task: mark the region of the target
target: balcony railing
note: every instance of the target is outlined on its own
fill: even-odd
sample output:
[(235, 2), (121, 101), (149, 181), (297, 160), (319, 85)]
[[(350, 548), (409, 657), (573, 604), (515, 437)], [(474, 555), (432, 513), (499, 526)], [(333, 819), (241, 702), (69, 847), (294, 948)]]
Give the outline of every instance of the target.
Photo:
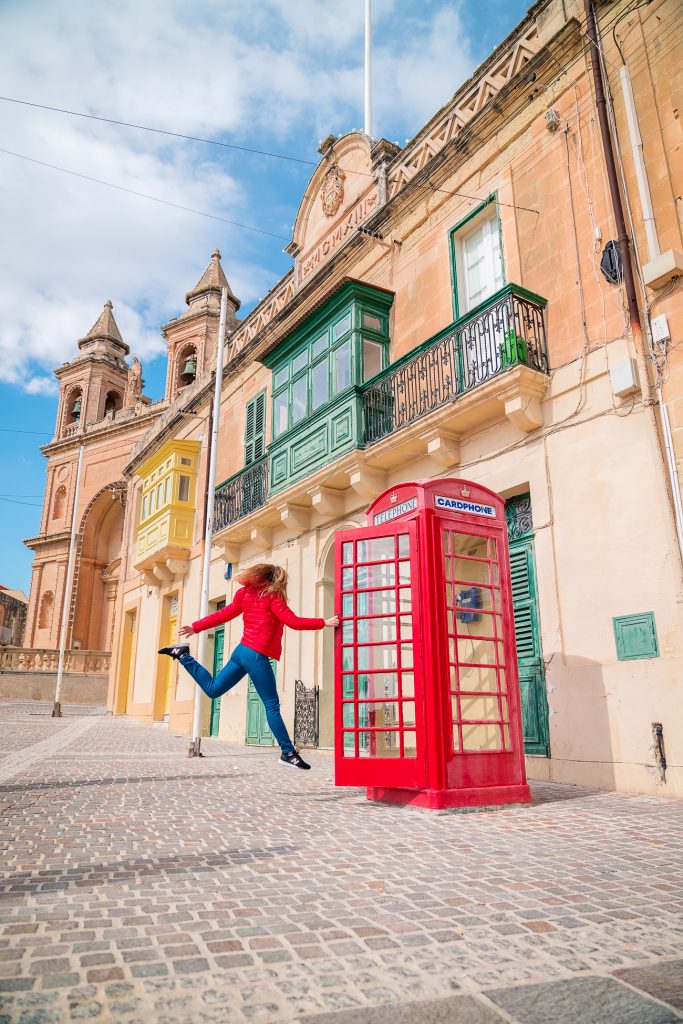
[(215, 523), (214, 528), (216, 532), (257, 510), (266, 503), (268, 487), (268, 459), (264, 458), (246, 468), (216, 488), (215, 507)]
[(417, 420), (516, 365), (525, 365), (545, 373), (549, 370), (543, 311), (547, 301), (514, 285), (508, 285), (489, 300), (420, 347), (390, 367), (366, 386), (363, 393), (364, 446), (370, 446), (389, 434)]
[[(35, 649), (11, 647), (0, 650), (0, 672), (56, 672), (58, 668), (59, 652), (53, 649)], [(106, 675), (110, 671), (111, 653), (107, 652), (74, 649), (65, 651), (64, 669), (66, 673)]]

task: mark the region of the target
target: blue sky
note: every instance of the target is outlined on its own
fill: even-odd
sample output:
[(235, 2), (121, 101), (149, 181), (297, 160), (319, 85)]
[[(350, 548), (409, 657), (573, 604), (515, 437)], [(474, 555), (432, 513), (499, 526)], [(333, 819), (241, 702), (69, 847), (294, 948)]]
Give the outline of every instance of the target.
[[(201, 5), (172, 0), (122, 0), (114, 5), (98, 0), (33, 1), (7, 0), (0, 6), (0, 95), (318, 161), (318, 140), (363, 126), (363, 0), (209, 0)], [(0, 436), (10, 469), (0, 490), (0, 584), (29, 589), (31, 555), (21, 540), (38, 532), (46, 461), (37, 447), (50, 439), (56, 411), (56, 382), (50, 370), (76, 355), (76, 341), (87, 332), (109, 297), (126, 342), (142, 360), (147, 393), (155, 400), (163, 396), (165, 374), (164, 345), (157, 328), (184, 308), (184, 293), (195, 284), (216, 245), (222, 250), (224, 267), (245, 314), (291, 265), (282, 241), (175, 209), (0, 153)], [(0, 131), (3, 149), (289, 238), (297, 207), (313, 167), (163, 137), (0, 101)], [(373, 0), (375, 133), (403, 145), (452, 94), (523, 16), (529, 4), (515, 0)]]

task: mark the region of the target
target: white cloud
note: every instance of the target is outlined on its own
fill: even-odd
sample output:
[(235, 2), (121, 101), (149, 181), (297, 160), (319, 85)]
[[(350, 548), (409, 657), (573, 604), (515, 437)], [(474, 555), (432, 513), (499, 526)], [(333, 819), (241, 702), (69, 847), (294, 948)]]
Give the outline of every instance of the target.
[[(363, 0), (339, 4), (318, 0), (209, 0), (201, 6), (177, 0), (70, 1), (64, 4), (36, 0), (31, 4), (0, 4), (0, 36), (4, 40), (0, 92), (25, 99), (252, 146), (279, 149), (316, 160), (316, 141), (331, 130), (339, 133), (362, 125)], [(157, 326), (182, 309), (184, 293), (197, 281), (216, 243), (220, 243), (230, 284), (246, 305), (265, 293), (276, 281), (280, 244), (274, 240), (272, 261), (257, 257), (246, 232), (0, 153), (0, 219), (4, 227), (0, 259), (0, 379), (38, 395), (51, 392), (50, 370), (75, 354), (75, 342), (86, 333), (110, 297), (123, 335), (133, 352), (148, 360), (165, 351)], [(274, 209), (264, 208), (238, 155), (224, 162), (225, 151), (0, 102), (1, 147), (182, 205), (285, 233), (300, 200), (288, 181), (303, 187), (290, 166), (272, 162)], [(413, 133), (456, 89), (470, 69), (469, 43), (462, 36), (457, 7), (375, 0), (375, 86), (377, 131), (394, 138)]]

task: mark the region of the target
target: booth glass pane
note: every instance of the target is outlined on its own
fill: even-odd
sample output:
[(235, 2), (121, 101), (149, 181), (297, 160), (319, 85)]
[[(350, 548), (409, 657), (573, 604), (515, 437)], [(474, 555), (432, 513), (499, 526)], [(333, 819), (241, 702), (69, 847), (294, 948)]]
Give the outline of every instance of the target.
[(415, 758), (417, 755), (417, 747), (416, 732), (412, 731), (405, 731), (403, 735), (404, 747), (403, 756), (407, 758)]
[(353, 643), (353, 619), (349, 619), (342, 623), (342, 639), (343, 643)]
[(401, 640), (406, 640), (411, 639), (413, 634), (412, 617), (411, 615), (404, 615), (400, 617), (400, 634)]
[(503, 697), (500, 699), (501, 713), (501, 718), (506, 721), (508, 720), (508, 703), (507, 698)]
[(369, 758), (400, 758), (400, 731), (383, 731), (379, 729), (367, 732), (359, 731), (359, 756)]
[(344, 674), (342, 678), (342, 694), (343, 698), (354, 698), (354, 676), (350, 674), (348, 675)]
[(343, 735), (343, 757), (355, 757), (355, 736), (353, 732), (345, 732)]
[(368, 593), (358, 593), (356, 603), (356, 614), (360, 617), (371, 615), (385, 615), (394, 614), (397, 610), (402, 613), (410, 612), (412, 605), (412, 596), (410, 588), (400, 588), (398, 592), (398, 610), (396, 606), (397, 596), (396, 590), (379, 590)]
[(395, 555), (395, 541), (393, 536), (359, 541), (357, 544), (357, 561), (359, 562), (372, 561), (370, 562), (393, 560)]
[(342, 723), (344, 727), (353, 727), (355, 724), (355, 708), (354, 704), (344, 704), (342, 708)]
[(356, 571), (356, 583), (357, 589), (363, 589), (392, 586), (395, 584), (395, 563), (383, 563), (358, 567)]
[(399, 716), (398, 701), (376, 701), (358, 703), (358, 724), (370, 728), (397, 728), (399, 724)]
[(481, 562), (469, 559), (459, 558), (454, 558), (450, 567), (451, 573), (450, 578), (475, 583), (490, 583), (490, 566), (488, 562)]
[(357, 637), (358, 643), (364, 643), (396, 641), (396, 619), (393, 617), (383, 617), (381, 618), (359, 618), (357, 621)]
[(460, 748), (459, 729), (457, 725), (453, 725), (452, 732), (453, 749), (457, 752)]
[(354, 667), (354, 648), (350, 647), (344, 647), (342, 653), (342, 666), (343, 670), (352, 670)]
[(493, 537), (488, 537), (489, 553), (489, 558), (493, 561), (497, 561), (497, 540)]
[(470, 696), (461, 696), (460, 701), (461, 713), (463, 721), (499, 721), (501, 716), (497, 697), (489, 696), (474, 697)]
[(401, 692), (403, 697), (414, 697), (415, 693), (415, 685), (413, 672), (401, 672)]
[[(475, 636), (470, 637), (458, 637), (457, 641), (458, 663), (495, 665), (502, 655), (502, 645), (489, 640), (480, 640)], [(501, 648), (500, 655), (497, 648)]]
[(343, 564), (348, 564), (353, 562), (353, 542), (345, 542), (342, 546), (342, 560)]
[(351, 590), (353, 586), (353, 569), (343, 569), (342, 574), (342, 590)]
[(452, 682), (453, 688), (463, 691), (492, 692), (498, 692), (498, 670), (493, 667), (482, 667), (463, 665), (459, 667), (459, 688), (457, 684), (455, 673), (452, 673)]
[(501, 726), (492, 724), (463, 724), (462, 728), (463, 746), (463, 751), (498, 751), (504, 749)]
[(408, 561), (401, 561), (398, 563), (399, 569), (399, 583), (403, 585), (410, 583), (411, 579), (411, 563)]
[(504, 749), (510, 750), (510, 729), (509, 725), (503, 725), (502, 729), (503, 735)]
[(398, 536), (398, 554), (400, 558), (408, 557), (410, 552), (409, 537), (407, 534), (402, 534)]
[(443, 531), (451, 533), (451, 553), (454, 555), (464, 555), (475, 558), (488, 559), (488, 551), (487, 538), (450, 531)]
[(353, 615), (353, 595), (349, 593), (343, 595), (342, 600), (342, 616), (346, 618)]
[(359, 676), (358, 696), (360, 700), (364, 698), (371, 700), (378, 698), (384, 699), (391, 698), (398, 698), (398, 672), (377, 672)]
[(403, 726), (415, 726), (416, 722), (415, 713), (415, 703), (412, 701), (403, 701), (402, 707), (403, 717)]
[(413, 668), (413, 648), (412, 644), (409, 645), (405, 644), (401, 646), (401, 663), (403, 668)]
[(358, 668), (363, 670), (372, 669), (396, 669), (398, 664), (397, 657), (397, 647), (392, 644), (381, 644), (374, 646), (358, 646), (357, 651), (357, 658)]

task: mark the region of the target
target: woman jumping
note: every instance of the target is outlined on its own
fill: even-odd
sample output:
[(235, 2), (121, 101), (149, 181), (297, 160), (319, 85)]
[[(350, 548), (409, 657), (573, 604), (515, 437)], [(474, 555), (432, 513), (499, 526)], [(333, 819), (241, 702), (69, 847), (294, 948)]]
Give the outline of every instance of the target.
[(306, 769), (311, 769), (294, 748), (281, 715), (274, 674), (269, 659), (280, 660), (283, 628), (285, 624), (297, 630), (318, 629), (340, 625), (337, 615), (327, 619), (298, 617), (287, 605), (287, 573), (282, 567), (269, 564), (259, 564), (237, 575), (237, 581), (240, 585), (231, 604), (179, 630), (179, 635), (188, 638), (202, 631), (232, 620), (241, 613), (244, 617), (243, 637), (230, 658), (215, 678), (189, 654), (189, 644), (179, 644), (162, 648), (158, 652), (178, 660), (209, 698), (220, 697), (233, 687), (247, 674), (251, 677), (259, 697), (264, 705), (269, 726), (281, 749), (280, 764)]

